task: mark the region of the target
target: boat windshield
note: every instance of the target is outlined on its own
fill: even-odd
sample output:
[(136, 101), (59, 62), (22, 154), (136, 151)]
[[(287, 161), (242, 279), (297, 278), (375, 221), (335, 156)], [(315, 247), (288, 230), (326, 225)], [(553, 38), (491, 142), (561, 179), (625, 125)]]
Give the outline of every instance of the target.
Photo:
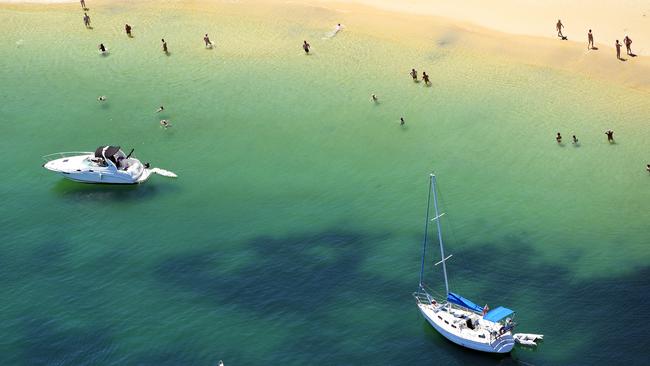
[(88, 158), (84, 159), (84, 161), (88, 166), (95, 167), (106, 167), (107, 165), (106, 161), (102, 158), (98, 158), (94, 157), (92, 158)]

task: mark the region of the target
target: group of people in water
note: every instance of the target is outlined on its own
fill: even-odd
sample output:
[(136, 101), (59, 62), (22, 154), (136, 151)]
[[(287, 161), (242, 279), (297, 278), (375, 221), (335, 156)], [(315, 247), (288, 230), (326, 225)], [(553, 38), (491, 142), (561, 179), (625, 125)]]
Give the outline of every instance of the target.
[[(605, 132), (606, 135), (609, 143), (614, 143), (614, 131), (610, 129)], [(562, 144), (562, 137), (560, 132), (557, 132), (556, 139), (556, 140), (558, 144)], [(577, 135), (572, 135), (572, 142), (575, 146), (576, 145), (580, 142), (579, 141), (576, 136)]]
[[(418, 77), (418, 73), (416, 69), (414, 67), (409, 73), (412, 78), (414, 82), (419, 82)], [(430, 81), (429, 76), (426, 72), (427, 71), (423, 71), (422, 74), (422, 80), (426, 83), (424, 84), (428, 86), (430, 85)]]
[[(91, 19), (87, 12), (89, 10), (86, 5), (85, 0), (80, 0), (81, 7), (84, 12), (83, 20), (84, 24), (87, 29), (92, 29), (91, 23)], [(133, 38), (132, 27), (130, 24), (126, 23), (124, 28), (125, 32), (128, 37)], [(161, 39), (161, 46), (162, 50), (165, 54), (169, 55), (167, 43), (165, 39)], [(213, 44), (210, 40), (207, 33), (203, 38), (206, 48), (212, 48)], [(98, 46), (99, 51), (105, 56), (108, 52), (107, 47), (101, 42)]]
[[(605, 133), (607, 137), (609, 143), (612, 144), (615, 142), (614, 139), (614, 131), (610, 129), (610, 130), (605, 131)], [(560, 132), (557, 132), (556, 139), (557, 142), (560, 146), (562, 143), (562, 137)], [(572, 142), (575, 146), (579, 144), (579, 140), (577, 139), (576, 135), (572, 135)]]
[[(626, 55), (633, 57), (637, 57), (631, 50), (632, 39), (626, 34), (624, 40), (623, 38), (623, 43), (626, 47)], [(595, 50), (599, 49), (594, 46), (594, 37), (593, 33), (591, 29), (589, 29), (587, 35), (587, 43), (588, 41), (587, 50)], [(562, 30), (564, 26), (559, 18), (556, 24), (557, 35), (563, 40), (567, 40), (567, 37), (563, 35)], [(621, 58), (621, 48), (622, 46), (618, 39), (615, 42), (616, 55), (618, 60), (625, 61), (625, 59)]]

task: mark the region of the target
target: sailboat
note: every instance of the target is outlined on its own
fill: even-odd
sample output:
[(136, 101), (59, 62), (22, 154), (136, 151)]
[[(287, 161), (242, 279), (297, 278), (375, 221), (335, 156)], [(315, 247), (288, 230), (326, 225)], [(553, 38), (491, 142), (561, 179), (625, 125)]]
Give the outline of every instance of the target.
[[(430, 177), (420, 276), (418, 289), (413, 295), (419, 310), (428, 323), (447, 339), (461, 346), (475, 350), (492, 353), (507, 353), (512, 350), (516, 342), (528, 345), (536, 345), (535, 341), (542, 340), (544, 335), (534, 334), (513, 334), (516, 324), (513, 320), (515, 314), (513, 310), (500, 306), (490, 311), (487, 306), (482, 307), (462, 296), (449, 290), (446, 262), (452, 255), (445, 257), (441, 228), (440, 219), (444, 214), (439, 214), (438, 207), (435, 175), (431, 173)], [(446, 292), (445, 296), (433, 296), (434, 292), (423, 283), (424, 278), (425, 260), (428, 241), (429, 222), (436, 221), (441, 260), (433, 265), (442, 265)], [(430, 220), (430, 212), (432, 197), (435, 216)]]

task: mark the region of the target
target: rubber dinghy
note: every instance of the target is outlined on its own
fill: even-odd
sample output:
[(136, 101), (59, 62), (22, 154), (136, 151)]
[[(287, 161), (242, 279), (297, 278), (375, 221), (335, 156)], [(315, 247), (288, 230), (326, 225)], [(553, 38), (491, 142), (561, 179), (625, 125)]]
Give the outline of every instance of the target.
[(543, 341), (543, 335), (539, 334), (515, 333), (513, 337), (517, 343), (526, 346), (533, 346), (531, 347), (537, 346), (537, 341)]

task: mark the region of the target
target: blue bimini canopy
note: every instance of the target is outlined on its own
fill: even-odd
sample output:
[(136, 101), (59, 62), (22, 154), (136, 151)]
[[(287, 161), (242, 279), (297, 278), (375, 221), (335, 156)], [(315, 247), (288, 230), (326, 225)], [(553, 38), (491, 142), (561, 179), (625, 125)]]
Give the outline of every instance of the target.
[(461, 296), (451, 292), (449, 292), (447, 298), (448, 301), (474, 311), (481, 312), (482, 312), (483, 308), (469, 300)]
[(483, 319), (494, 322), (497, 322), (509, 316), (514, 313), (514, 311), (510, 309), (501, 306), (489, 311), (483, 318)]

